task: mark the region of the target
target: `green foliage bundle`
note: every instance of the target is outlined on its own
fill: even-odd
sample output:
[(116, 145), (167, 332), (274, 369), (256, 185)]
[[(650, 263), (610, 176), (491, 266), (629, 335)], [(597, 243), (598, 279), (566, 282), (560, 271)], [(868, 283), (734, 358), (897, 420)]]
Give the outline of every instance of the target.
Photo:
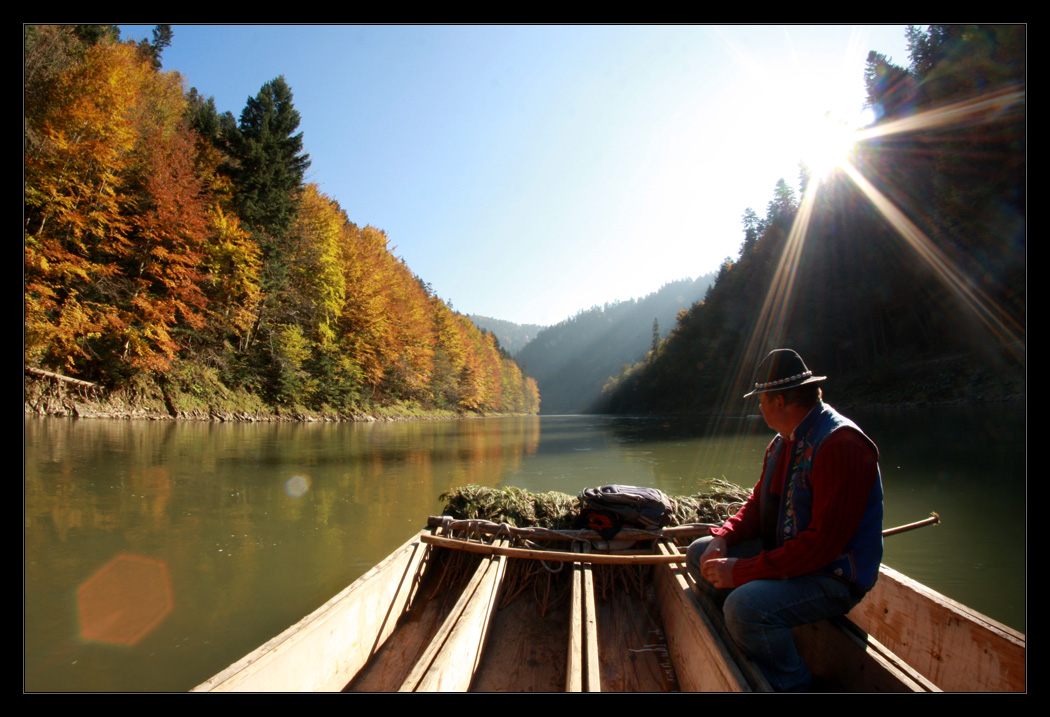
[(489, 488), (477, 485), (469, 485), (445, 492), (438, 498), (446, 503), (442, 513), (458, 519), (479, 519), (499, 523), (507, 523), (516, 527), (540, 526), (555, 529), (570, 529), (575, 527), (575, 522), (579, 515), (579, 505), (576, 497), (557, 492), (535, 494), (513, 486), (501, 489)]
[[(575, 528), (581, 510), (579, 497), (557, 492), (535, 494), (513, 486), (501, 489), (471, 485), (444, 492), (439, 499), (445, 502), (443, 513), (457, 519), (477, 519), (509, 524), (515, 527), (542, 527), (559, 530)], [(674, 518), (671, 524), (702, 523), (720, 523), (733, 516), (751, 492), (721, 478), (712, 481), (712, 490), (691, 496), (671, 497)]]
[(710, 482), (711, 490), (691, 496), (681, 496), (671, 497), (676, 524), (697, 523), (721, 523), (735, 514), (750, 495), (750, 491), (723, 479), (715, 479)]

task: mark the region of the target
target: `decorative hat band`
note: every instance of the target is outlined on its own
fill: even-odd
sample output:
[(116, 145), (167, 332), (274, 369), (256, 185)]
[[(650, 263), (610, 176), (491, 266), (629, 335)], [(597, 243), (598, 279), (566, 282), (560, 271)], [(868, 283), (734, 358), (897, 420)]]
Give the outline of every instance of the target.
[(770, 387), (792, 382), (799, 379), (808, 378), (813, 375), (812, 371), (808, 370), (807, 371), (788, 377), (764, 383), (755, 382), (755, 390), (762, 390)]

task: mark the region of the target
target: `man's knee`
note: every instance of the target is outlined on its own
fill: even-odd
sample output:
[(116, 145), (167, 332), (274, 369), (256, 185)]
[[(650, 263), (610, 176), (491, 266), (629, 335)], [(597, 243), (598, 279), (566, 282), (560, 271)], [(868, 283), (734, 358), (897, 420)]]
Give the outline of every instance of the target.
[(799, 578), (784, 580), (759, 580), (750, 582), (733, 590), (724, 605), (727, 627), (731, 621), (738, 625), (761, 629), (768, 628), (792, 627), (816, 622), (837, 615), (845, 614), (855, 603), (849, 592), (848, 586), (833, 579), (814, 576), (804, 576)]
[(768, 596), (768, 591), (761, 589), (760, 581), (754, 581), (734, 589), (727, 597), (723, 606), (723, 610), (726, 626), (738, 641), (750, 630), (759, 629), (771, 626), (770, 617), (775, 611), (775, 605), (770, 605), (764, 596)]

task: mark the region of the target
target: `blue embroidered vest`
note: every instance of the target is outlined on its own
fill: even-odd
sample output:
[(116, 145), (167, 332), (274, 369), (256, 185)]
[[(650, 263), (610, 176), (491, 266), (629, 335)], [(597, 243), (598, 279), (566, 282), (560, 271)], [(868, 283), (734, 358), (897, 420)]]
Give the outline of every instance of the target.
[[(877, 447), (854, 423), (822, 402), (799, 425), (794, 432), (796, 438), (786, 475), (776, 522), (775, 542), (778, 547), (795, 537), (809, 525), (812, 517), (813, 494), (810, 479), (814, 458), (822, 442), (835, 431), (844, 428), (852, 429), (865, 438), (878, 456)], [(883, 550), (882, 533), (883, 507), (883, 493), (880, 473), (871, 491), (860, 524), (841, 555), (834, 561), (816, 572), (833, 576), (854, 585), (861, 593), (869, 591), (877, 579)], [(763, 477), (763, 534), (768, 535), (766, 506), (770, 505), (769, 488), (773, 481), (784, 439), (778, 434), (767, 452), (765, 473)]]

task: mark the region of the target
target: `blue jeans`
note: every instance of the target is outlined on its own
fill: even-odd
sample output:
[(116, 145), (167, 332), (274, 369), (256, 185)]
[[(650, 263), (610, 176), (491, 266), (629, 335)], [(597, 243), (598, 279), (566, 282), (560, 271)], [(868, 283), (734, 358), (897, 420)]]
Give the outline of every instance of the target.
[[(727, 629), (741, 649), (758, 664), (772, 687), (778, 691), (806, 691), (812, 678), (809, 669), (798, 654), (791, 631), (792, 627), (816, 622), (848, 612), (860, 600), (852, 595), (848, 585), (832, 577), (811, 574), (783, 580), (756, 580), (733, 589), (726, 596), (723, 611)], [(712, 537), (705, 537), (692, 542), (687, 553), (688, 565), (701, 586), (709, 591), (715, 590), (699, 573), (699, 560)], [(758, 541), (749, 541), (729, 549), (729, 557), (754, 557), (760, 548)]]

